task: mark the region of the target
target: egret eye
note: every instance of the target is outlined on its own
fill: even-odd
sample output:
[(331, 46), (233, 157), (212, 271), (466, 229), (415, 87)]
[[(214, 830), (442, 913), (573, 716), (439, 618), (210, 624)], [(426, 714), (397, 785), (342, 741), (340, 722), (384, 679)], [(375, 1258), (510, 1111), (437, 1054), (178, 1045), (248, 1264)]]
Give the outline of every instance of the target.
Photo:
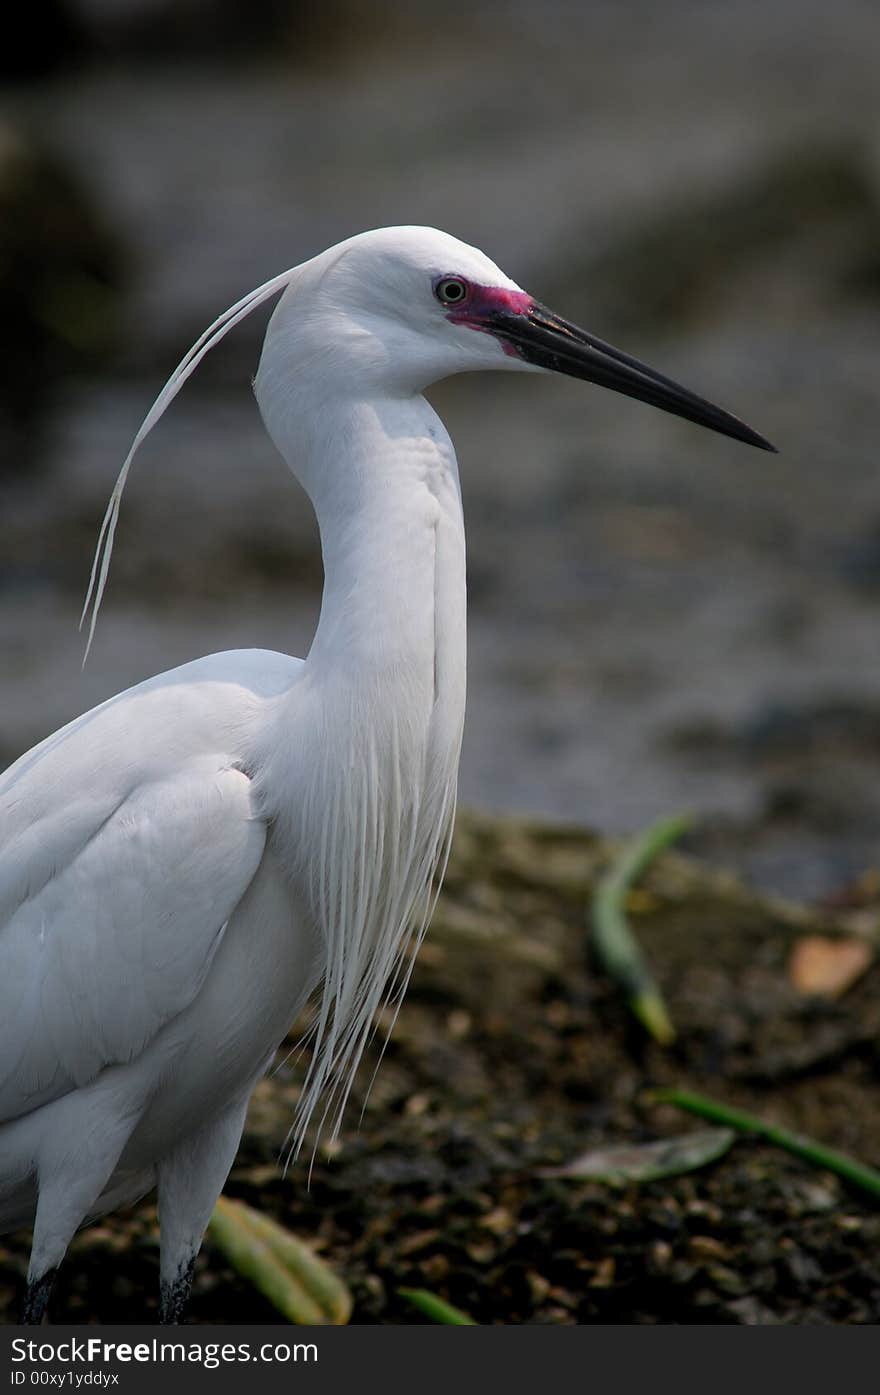
[(461, 303), (468, 295), (468, 284), (462, 278), (451, 276), (444, 276), (435, 285), (434, 292), (437, 299), (444, 305), (455, 305)]

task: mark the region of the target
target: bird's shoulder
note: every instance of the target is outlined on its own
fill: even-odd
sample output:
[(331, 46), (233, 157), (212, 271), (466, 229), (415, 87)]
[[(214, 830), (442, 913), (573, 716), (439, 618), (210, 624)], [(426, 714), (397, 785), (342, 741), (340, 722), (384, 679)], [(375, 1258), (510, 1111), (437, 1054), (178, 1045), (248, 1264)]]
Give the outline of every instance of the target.
[(15, 837), (48, 818), (60, 825), (90, 809), (95, 819), (101, 819), (139, 784), (150, 782), (202, 753), (226, 752), (232, 762), (247, 763), (249, 741), (268, 703), (296, 683), (303, 666), (299, 659), (265, 650), (238, 650), (209, 655), (157, 675), (119, 693), (73, 720), (23, 754), (0, 777), (0, 862), (8, 863)]

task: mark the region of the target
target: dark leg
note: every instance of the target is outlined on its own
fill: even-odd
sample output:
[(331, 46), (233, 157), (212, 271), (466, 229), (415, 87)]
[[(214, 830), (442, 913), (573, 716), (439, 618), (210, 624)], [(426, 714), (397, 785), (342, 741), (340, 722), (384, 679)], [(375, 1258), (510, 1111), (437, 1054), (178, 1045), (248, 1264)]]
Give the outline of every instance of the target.
[(52, 1267), (42, 1277), (28, 1284), (21, 1312), (21, 1325), (40, 1325), (46, 1311), (57, 1268)]
[(160, 1290), (160, 1323), (175, 1324), (181, 1322), (189, 1297), (195, 1262), (204, 1234), (236, 1153), (242, 1132), (248, 1096), (244, 1095), (228, 1106), (225, 1113), (210, 1121), (194, 1134), (182, 1138), (174, 1149), (158, 1165), (158, 1208), (161, 1236)]
[(195, 1264), (195, 1256), (193, 1256), (186, 1265), (182, 1267), (177, 1276), (172, 1282), (161, 1282), (160, 1289), (159, 1324), (178, 1325), (183, 1319), (191, 1291)]

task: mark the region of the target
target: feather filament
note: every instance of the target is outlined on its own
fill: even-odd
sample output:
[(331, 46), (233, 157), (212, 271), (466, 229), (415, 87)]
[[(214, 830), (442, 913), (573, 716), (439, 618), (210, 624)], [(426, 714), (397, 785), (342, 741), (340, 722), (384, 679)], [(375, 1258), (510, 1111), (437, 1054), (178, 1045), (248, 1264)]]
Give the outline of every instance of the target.
[(139, 428), (115, 482), (101, 525), (80, 620), (80, 629), (90, 615), (83, 663), (85, 667), (93, 641), (97, 619), (107, 581), (123, 491), (136, 452), (205, 356), (239, 323), (256, 308), (289, 284), (294, 269), (289, 269), (249, 293), (227, 309), (206, 328), (184, 356), (162, 388)]
[(384, 1006), (392, 1013), (380, 1060), (403, 1001), (417, 952), (433, 914), (448, 859), (456, 801), (458, 750), (439, 750), (432, 741), (402, 735), (392, 715), (384, 734), (351, 726), (351, 748), (348, 760), (336, 758), (313, 777), (303, 812), (320, 824), (320, 856), (312, 863), (312, 898), (322, 929), (326, 956), (323, 986), (314, 1024), (313, 1053), (288, 1139), (288, 1164), (302, 1146), (306, 1131), (319, 1106), (317, 1140), (329, 1123), (331, 1138), (336, 1138), (363, 1052), (375, 1030), (377, 1011)]

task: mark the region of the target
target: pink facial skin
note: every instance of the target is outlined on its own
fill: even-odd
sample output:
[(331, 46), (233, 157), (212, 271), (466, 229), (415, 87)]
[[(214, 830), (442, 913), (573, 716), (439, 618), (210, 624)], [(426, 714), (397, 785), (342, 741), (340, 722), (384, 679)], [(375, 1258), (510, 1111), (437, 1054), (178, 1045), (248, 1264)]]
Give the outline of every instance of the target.
[[(468, 295), (446, 313), (450, 322), (491, 334), (493, 333), (491, 317), (496, 314), (526, 315), (534, 306), (534, 299), (525, 292), (468, 283)], [(518, 352), (515, 346), (509, 342), (501, 341), (504, 353), (518, 358)]]

